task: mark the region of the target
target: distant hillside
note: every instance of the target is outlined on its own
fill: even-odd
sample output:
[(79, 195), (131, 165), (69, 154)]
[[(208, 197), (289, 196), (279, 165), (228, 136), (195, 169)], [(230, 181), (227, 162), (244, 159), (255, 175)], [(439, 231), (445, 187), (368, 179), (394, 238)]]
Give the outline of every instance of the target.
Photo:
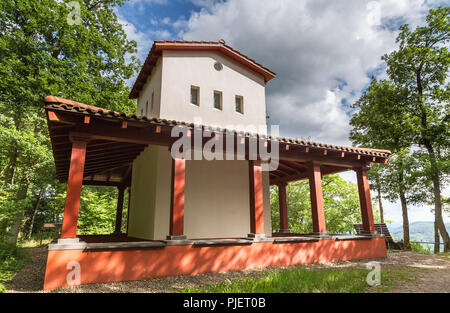
[[(414, 222), (410, 224), (410, 237), (411, 241), (430, 242), (434, 242), (434, 222)], [(403, 227), (401, 226), (392, 227), (389, 225), (387, 225), (391, 234), (395, 239), (396, 241), (400, 241), (403, 237)], [(447, 231), (450, 231), (450, 223), (445, 223)], [(442, 237), (441, 240), (442, 243)]]

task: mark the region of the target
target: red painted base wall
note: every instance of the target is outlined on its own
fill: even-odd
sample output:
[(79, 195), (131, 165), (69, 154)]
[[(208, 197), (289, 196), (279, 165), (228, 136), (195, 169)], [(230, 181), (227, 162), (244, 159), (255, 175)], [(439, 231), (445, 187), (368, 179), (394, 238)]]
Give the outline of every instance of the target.
[(80, 264), (80, 278), (81, 284), (138, 280), (155, 277), (195, 274), (213, 272), (218, 272), (251, 268), (270, 267), (315, 263), (328, 261), (349, 260), (386, 257), (386, 248), (384, 238), (373, 238), (365, 240), (346, 240), (342, 241), (330, 240), (322, 240), (314, 242), (288, 243), (276, 243), (268, 242), (254, 243), (250, 245), (216, 246), (194, 246), (190, 245), (176, 246), (167, 246), (163, 248), (124, 249), (96, 250), (51, 250), (48, 254), (44, 285), (44, 290), (59, 288), (68, 285), (66, 277), (72, 268), (67, 269), (67, 264), (73, 260)]

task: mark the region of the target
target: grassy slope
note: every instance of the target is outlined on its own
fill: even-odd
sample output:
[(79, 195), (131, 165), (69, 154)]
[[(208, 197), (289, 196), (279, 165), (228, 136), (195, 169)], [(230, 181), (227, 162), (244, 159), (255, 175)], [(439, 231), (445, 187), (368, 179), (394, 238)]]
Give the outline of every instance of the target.
[(328, 268), (308, 269), (301, 268), (287, 269), (275, 269), (264, 271), (259, 278), (242, 278), (231, 281), (230, 280), (214, 285), (205, 286), (197, 288), (188, 288), (183, 290), (183, 292), (198, 292), (235, 293), (249, 292), (274, 293), (283, 293), (287, 292), (296, 293), (314, 293), (318, 292), (339, 293), (380, 292), (385, 292), (391, 287), (402, 281), (412, 280), (411, 274), (406, 267), (398, 266), (381, 271), (381, 285), (370, 287), (365, 280), (370, 270), (353, 268), (346, 268), (332, 269)]

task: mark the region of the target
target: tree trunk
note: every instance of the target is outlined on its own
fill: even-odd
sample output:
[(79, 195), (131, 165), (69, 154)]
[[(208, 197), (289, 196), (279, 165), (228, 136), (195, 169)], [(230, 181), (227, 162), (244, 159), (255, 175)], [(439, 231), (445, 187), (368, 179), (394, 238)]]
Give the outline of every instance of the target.
[(400, 187), (399, 188), (399, 196), (401, 203), (402, 210), (403, 224), (403, 249), (406, 250), (411, 250), (410, 241), (409, 225), (409, 221), (407, 208), (406, 193), (405, 195), (404, 181), (403, 162), (401, 158), (399, 161), (400, 169), (398, 173), (398, 179)]
[(45, 191), (45, 189), (42, 189), (39, 194), (36, 206), (35, 207), (32, 218), (30, 224), (30, 226), (28, 234), (27, 239), (31, 239), (33, 229), (35, 218), (36, 215), (39, 208), (40, 203), (42, 198)]
[(435, 214), (435, 222), (439, 231), (440, 235), (443, 239), (444, 247), (444, 252), (450, 252), (450, 240), (449, 235), (446, 229), (442, 216), (442, 206), (440, 184), (440, 178), (439, 171), (436, 160), (436, 156), (433, 147), (429, 144), (425, 144), (430, 157), (431, 168), (433, 187), (434, 194)]
[(403, 189), (401, 189), (399, 193), (399, 195), (401, 203), (402, 210), (403, 224), (403, 249), (406, 250), (411, 250), (410, 242), (409, 225), (409, 221), (407, 209), (407, 204), (405, 194)]
[(435, 236), (434, 245), (434, 253), (436, 254), (440, 252), (440, 238), (439, 229), (437, 224), (435, 220), (434, 225)]
[[(14, 222), (13, 226), (12, 226), (10, 231), (10, 235), (7, 241), (9, 244), (13, 244), (15, 245), (17, 244), (17, 240), (22, 227), (23, 219), (23, 212), (24, 210), (20, 208), (18, 213), (15, 215)], [(19, 201), (25, 199), (27, 194), (28, 188), (28, 182), (24, 182), (20, 188), (17, 194), (17, 201)]]
[(450, 240), (449, 235), (446, 229), (442, 216), (442, 208), (440, 184), (440, 176), (439, 169), (437, 164), (436, 155), (433, 145), (429, 138), (429, 133), (430, 131), (428, 123), (428, 116), (427, 112), (424, 107), (423, 101), (423, 97), (422, 70), (421, 66), (416, 72), (416, 79), (418, 96), (421, 112), (421, 123), (422, 127), (421, 134), (423, 144), (426, 148), (430, 158), (434, 197), (435, 209), (435, 221), (440, 234), (443, 239), (444, 247), (444, 252), (450, 252)]
[(9, 162), (8, 169), (6, 174), (5, 181), (10, 184), (14, 184), (14, 180), (15, 176), (16, 168), (18, 153), (16, 144), (14, 144), (9, 154)]
[(381, 223), (384, 223), (384, 218), (382, 202), (381, 189), (379, 186), (377, 189), (378, 195), (379, 207), (380, 213), (380, 217)]

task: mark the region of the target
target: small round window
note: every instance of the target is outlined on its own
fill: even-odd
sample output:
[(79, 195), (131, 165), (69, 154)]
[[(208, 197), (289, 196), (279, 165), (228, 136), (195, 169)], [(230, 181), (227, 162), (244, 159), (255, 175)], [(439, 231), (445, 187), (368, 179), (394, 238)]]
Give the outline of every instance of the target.
[(214, 64), (214, 68), (218, 71), (221, 71), (223, 69), (223, 65), (219, 62), (215, 62)]

